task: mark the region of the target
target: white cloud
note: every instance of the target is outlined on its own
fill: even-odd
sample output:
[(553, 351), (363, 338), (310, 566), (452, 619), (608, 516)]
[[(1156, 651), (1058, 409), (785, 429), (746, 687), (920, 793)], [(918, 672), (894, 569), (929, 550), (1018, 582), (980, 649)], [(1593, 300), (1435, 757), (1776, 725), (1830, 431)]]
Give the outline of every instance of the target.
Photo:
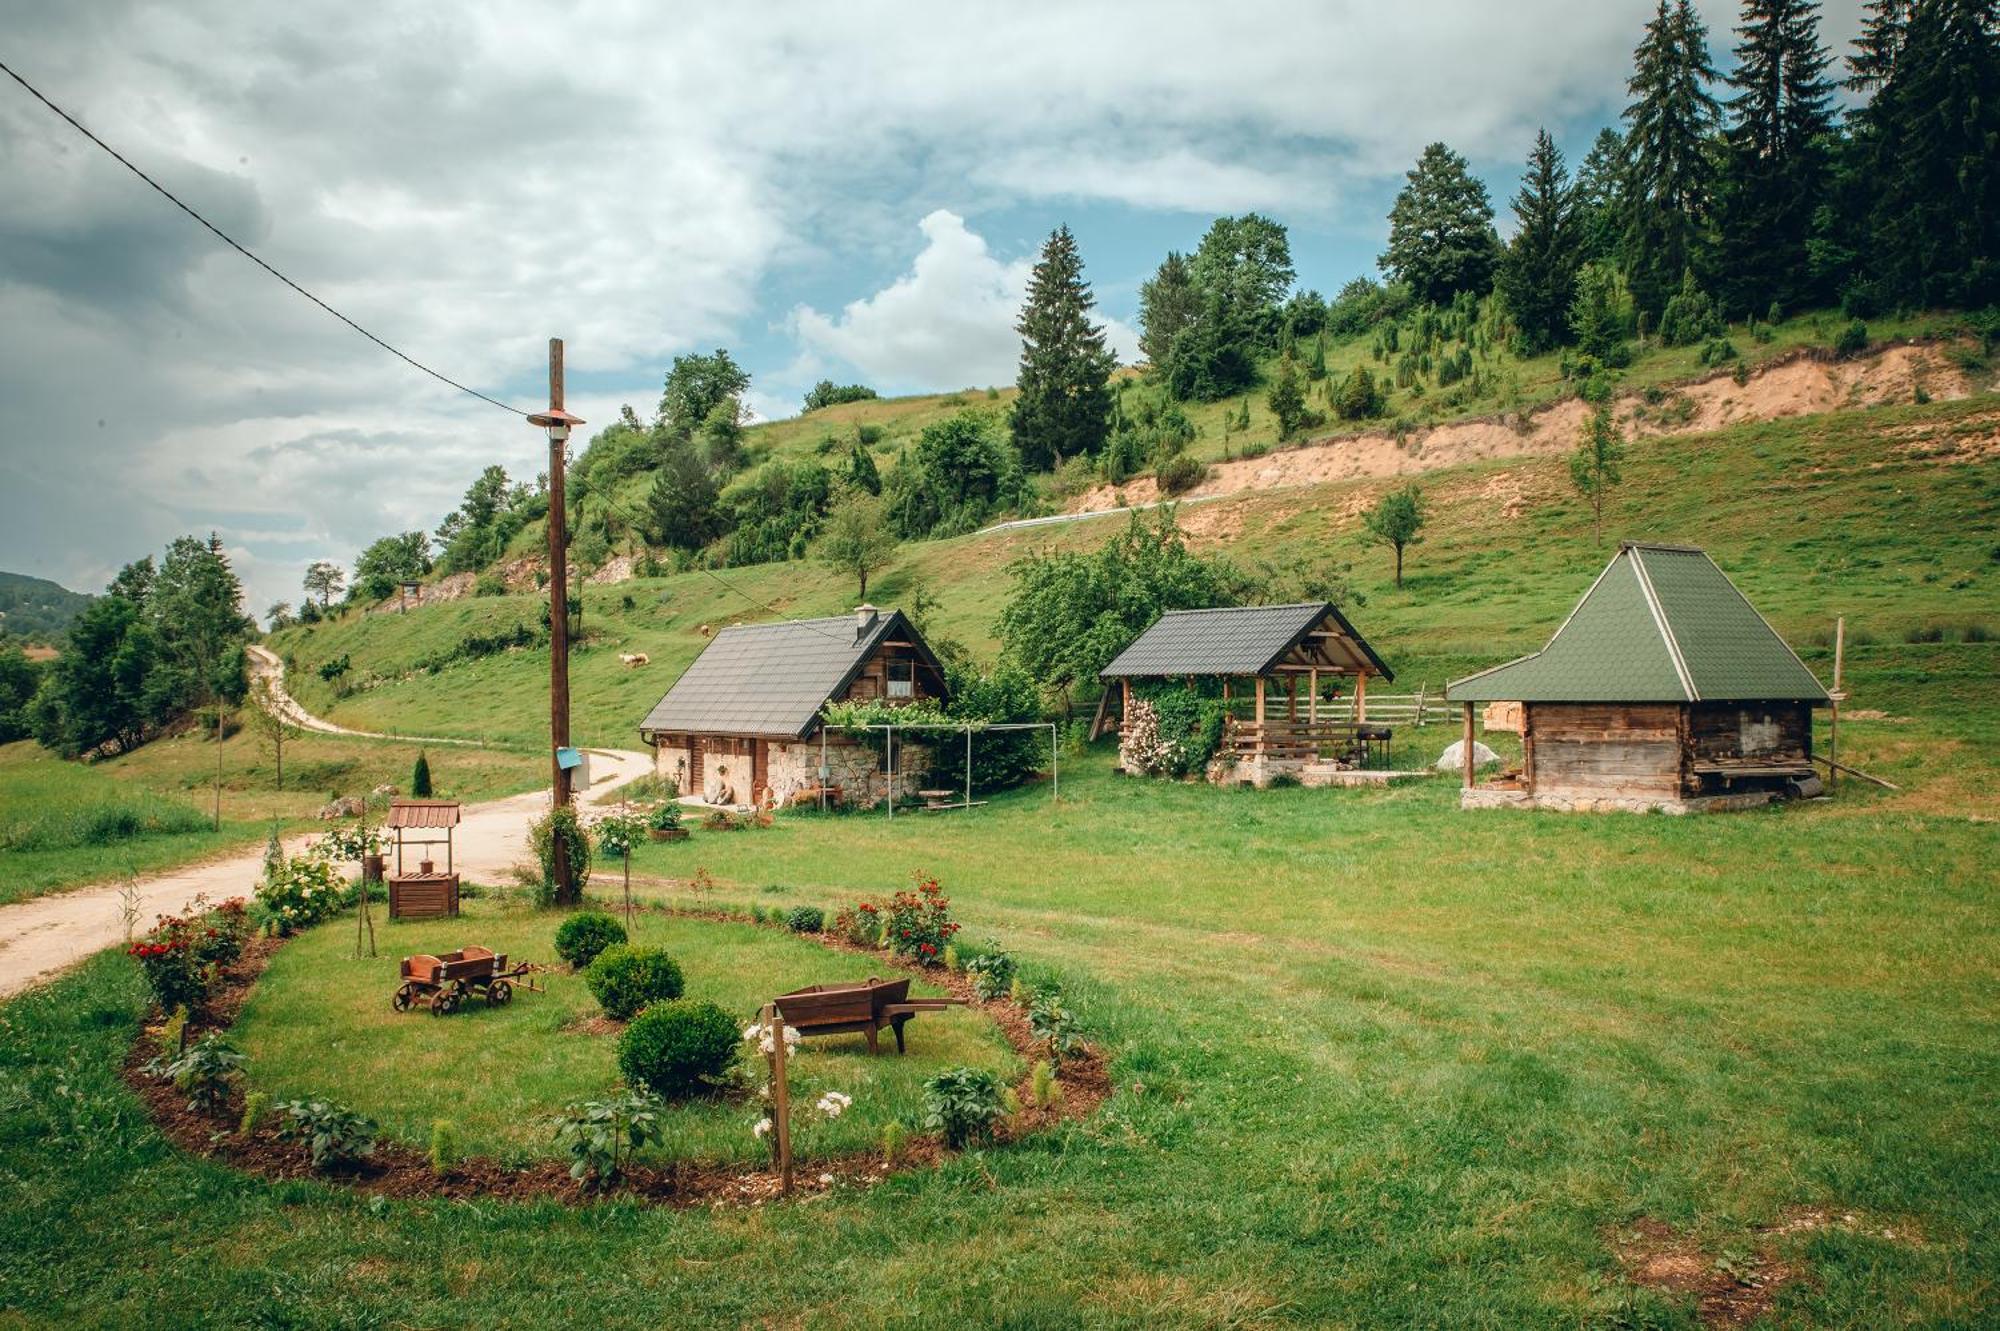
[(853, 367), (872, 385), (884, 392), (1011, 383), (1021, 347), (1012, 326), (1021, 305), (1033, 258), (1001, 262), (957, 214), (939, 208), (918, 223), (925, 240), (909, 271), (869, 297), (850, 302), (834, 317), (802, 305), (792, 313), (794, 331), (807, 352)]

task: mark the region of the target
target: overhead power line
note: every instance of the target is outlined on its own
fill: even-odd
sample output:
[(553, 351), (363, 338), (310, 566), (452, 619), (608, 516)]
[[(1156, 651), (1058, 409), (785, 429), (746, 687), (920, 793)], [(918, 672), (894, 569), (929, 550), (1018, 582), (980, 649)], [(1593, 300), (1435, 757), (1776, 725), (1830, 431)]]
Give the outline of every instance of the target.
[(528, 413), (456, 381), (409, 355), (366, 328), (290, 278), (230, 236), (87, 128), (1, 60), (0, 69), (56, 115), (226, 244), (295, 292), (377, 346), (422, 372), (464, 393), (514, 414), (524, 416)]

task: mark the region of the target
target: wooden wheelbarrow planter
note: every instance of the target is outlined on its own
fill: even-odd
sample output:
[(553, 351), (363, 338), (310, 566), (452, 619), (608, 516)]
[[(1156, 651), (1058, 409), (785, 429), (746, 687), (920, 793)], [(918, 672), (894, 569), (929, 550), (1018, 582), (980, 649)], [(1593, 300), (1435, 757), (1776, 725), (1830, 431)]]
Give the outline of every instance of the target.
[(400, 1013), (424, 1001), (434, 1017), (445, 1016), (476, 996), (484, 997), (489, 1006), (500, 1007), (510, 1003), (516, 986), (539, 993), (541, 987), (531, 976), (541, 968), (532, 963), (521, 962), (509, 969), (506, 956), (475, 945), (441, 956), (419, 954), (401, 959), (401, 984), (392, 996), (392, 1006)]
[(892, 1029), (899, 1055), (905, 1052), (904, 1026), (918, 1014), (966, 1004), (965, 998), (909, 998), (910, 979), (884, 980), (870, 976), (865, 982), (841, 985), (815, 985), (778, 996), (775, 1003), (784, 1022), (798, 1030), (802, 1038), (859, 1031), (864, 1034), (871, 1055), (878, 1053), (878, 1032), (885, 1027)]

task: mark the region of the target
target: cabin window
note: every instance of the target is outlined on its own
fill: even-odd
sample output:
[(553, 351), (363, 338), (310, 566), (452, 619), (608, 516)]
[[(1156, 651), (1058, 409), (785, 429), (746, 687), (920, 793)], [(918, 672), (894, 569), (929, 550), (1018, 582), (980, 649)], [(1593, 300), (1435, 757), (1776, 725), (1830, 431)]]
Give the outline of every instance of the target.
[(915, 670), (914, 663), (910, 661), (890, 661), (887, 666), (886, 696), (891, 699), (909, 699), (914, 696), (915, 684), (914, 674)]

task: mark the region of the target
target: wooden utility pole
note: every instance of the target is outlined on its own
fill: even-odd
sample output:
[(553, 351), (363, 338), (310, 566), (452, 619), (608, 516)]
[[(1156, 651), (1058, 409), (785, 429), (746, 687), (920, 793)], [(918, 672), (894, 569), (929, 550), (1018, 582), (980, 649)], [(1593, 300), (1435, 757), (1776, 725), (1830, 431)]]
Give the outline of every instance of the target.
[[(572, 806), (570, 772), (561, 763), (561, 750), (570, 746), (568, 662), (568, 613), (567, 540), (564, 489), (565, 453), (571, 425), (583, 423), (564, 410), (564, 372), (562, 339), (549, 339), (549, 408), (546, 414), (530, 415), (529, 422), (547, 430), (549, 446), (547, 527), (550, 605), (550, 683), (552, 812)], [(574, 904), (577, 894), (565, 835), (552, 836), (554, 892), (557, 903)]]

